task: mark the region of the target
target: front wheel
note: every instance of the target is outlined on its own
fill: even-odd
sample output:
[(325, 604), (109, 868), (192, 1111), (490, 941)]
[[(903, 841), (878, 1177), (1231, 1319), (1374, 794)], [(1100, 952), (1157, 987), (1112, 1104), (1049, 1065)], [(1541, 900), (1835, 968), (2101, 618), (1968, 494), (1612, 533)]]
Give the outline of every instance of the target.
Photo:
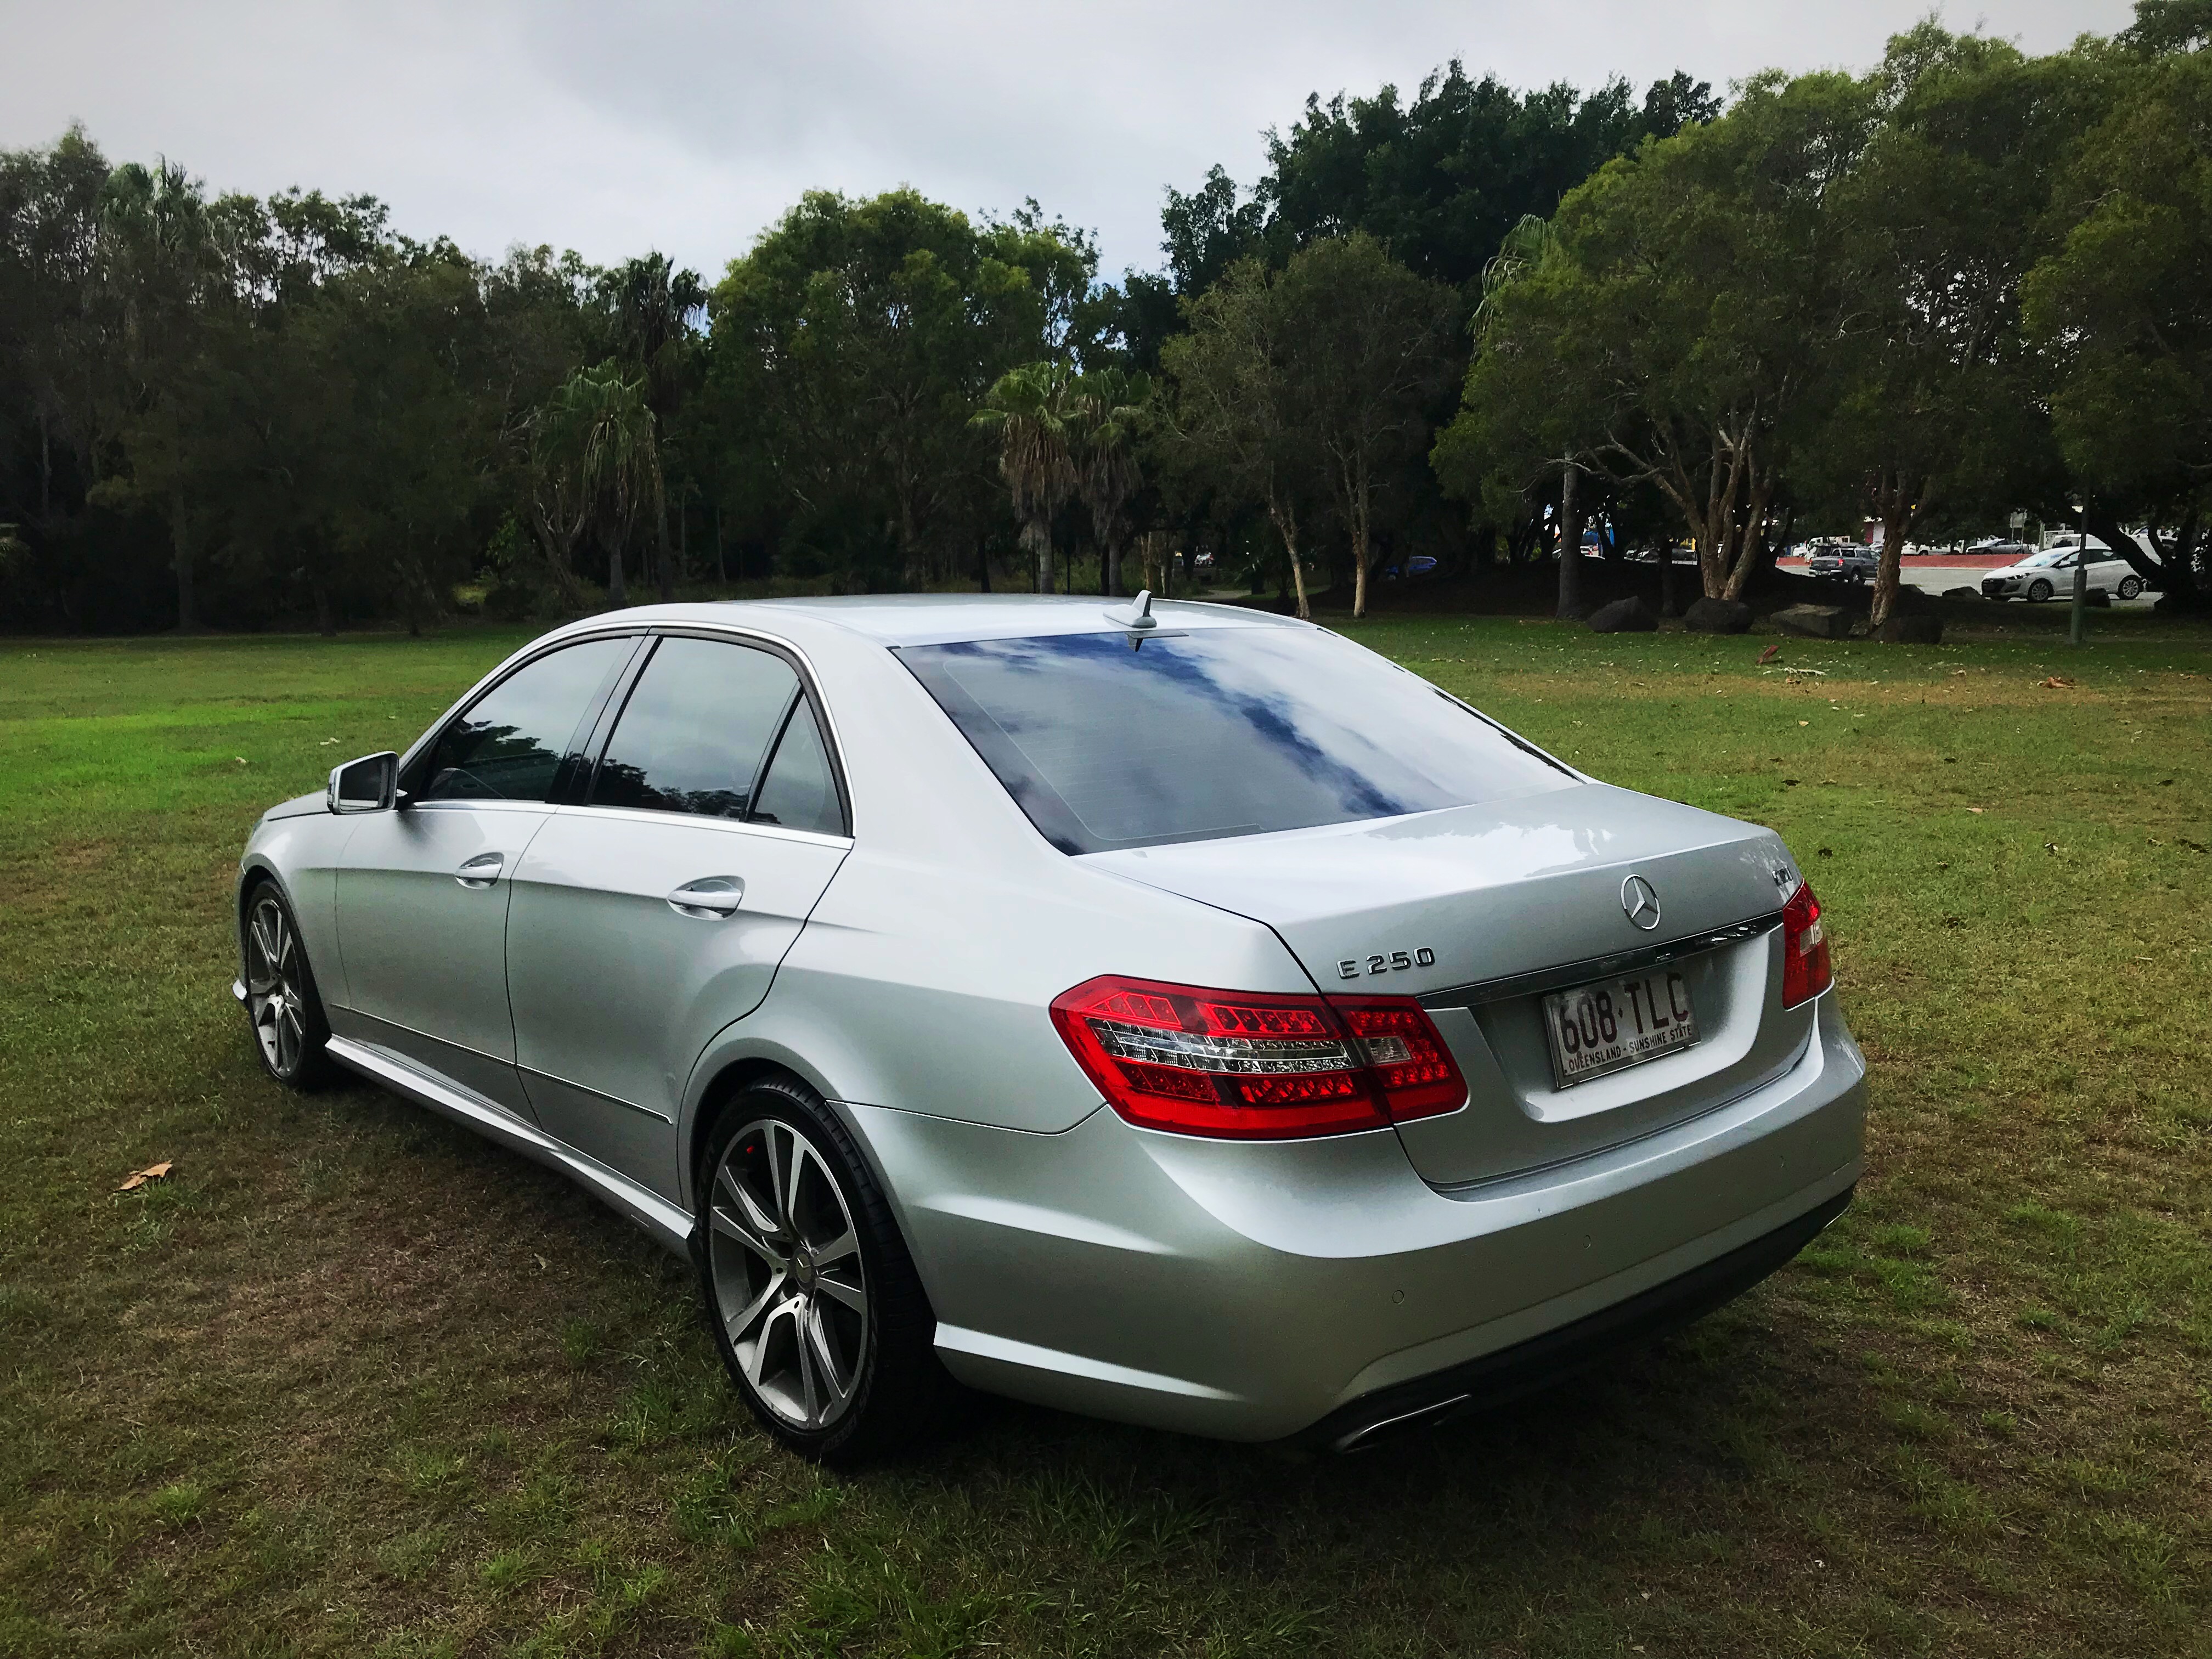
[(269, 1076), (286, 1088), (312, 1089), (329, 1079), (331, 1064), (325, 1049), (331, 1034), (313, 975), (289, 906), (273, 881), (264, 881), (248, 899), (244, 931), (246, 1005), (255, 1036), (257, 1054)]
[(2038, 579), (2029, 587), (2027, 593), (2027, 599), (2033, 603), (2040, 603), (2049, 600), (2052, 596), (2054, 591), (2052, 584), (2046, 580)]
[(811, 1090), (793, 1079), (775, 1078), (751, 1085), (726, 1106), (706, 1147), (696, 1215), (702, 1295), (712, 1334), (731, 1376), (763, 1427), (792, 1450), (823, 1462), (853, 1462), (907, 1448), (926, 1438), (939, 1423), (953, 1390), (933, 1352), (934, 1316), (884, 1196), (843, 1127)]
[(2122, 600), (2131, 600), (2138, 598), (2143, 590), (2144, 584), (2138, 576), (2130, 575), (2123, 579), (2118, 586), (2117, 595)]

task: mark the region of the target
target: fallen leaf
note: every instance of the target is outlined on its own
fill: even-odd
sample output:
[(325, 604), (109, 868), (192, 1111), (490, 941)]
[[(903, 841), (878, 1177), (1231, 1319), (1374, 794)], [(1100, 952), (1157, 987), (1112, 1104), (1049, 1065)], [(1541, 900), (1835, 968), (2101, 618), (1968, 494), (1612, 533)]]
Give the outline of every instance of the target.
[(2148, 844), (2153, 847), (2161, 847), (2164, 843), (2155, 837), (2147, 837)]
[(1965, 809), (1971, 813), (1978, 815), (1984, 813), (1984, 809), (1974, 805)]
[(1797, 723), (1800, 727), (1809, 726), (1809, 720), (1800, 720)]
[(2054, 855), (2059, 855), (2063, 849), (2055, 842), (2046, 842), (2044, 845), (2046, 851)]
[(1794, 778), (1785, 778), (1784, 781), (1786, 787), (1798, 787), (1800, 780)]
[(165, 1160), (131, 1174), (116, 1190), (119, 1192), (131, 1191), (151, 1182), (167, 1177), (173, 1167), (173, 1162)]
[(2070, 689), (2076, 684), (2073, 679), (2053, 675), (2038, 683), (2043, 687), (2051, 689)]
[(246, 757), (238, 757), (234, 758), (237, 764), (245, 765), (249, 763), (246, 758)]
[(1954, 677), (1964, 677), (1970, 672), (1963, 667), (1954, 671)]
[(2207, 847), (2203, 844), (2185, 837), (2177, 837), (2179, 844), (2200, 854), (2205, 854), (2208, 850)]
[(335, 738), (320, 740), (319, 746), (330, 746), (337, 744), (340, 740)]
[(1938, 861), (1935, 867), (1938, 872), (1946, 871), (1950, 867), (1948, 861)]
[(1761, 653), (1757, 660), (1759, 664), (1767, 663), (1778, 657), (1781, 650), (1781, 646), (1778, 643), (1768, 646)]

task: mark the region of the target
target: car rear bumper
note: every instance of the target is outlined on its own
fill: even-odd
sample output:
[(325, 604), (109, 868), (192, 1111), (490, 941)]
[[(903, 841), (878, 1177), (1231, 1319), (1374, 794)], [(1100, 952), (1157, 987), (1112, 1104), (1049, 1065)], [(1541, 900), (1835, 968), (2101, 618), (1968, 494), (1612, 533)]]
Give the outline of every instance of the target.
[(880, 1164), (939, 1320), (937, 1346), (949, 1370), (972, 1386), (1067, 1410), (1223, 1438), (1254, 1441), (1301, 1436), (1356, 1444), (1395, 1419), (1471, 1404), (1674, 1318), (1692, 1317), (1771, 1271), (1838, 1210), (1862, 1172), (1864, 1064), (1828, 994), (1803, 1055), (1779, 1079), (1689, 1121), (1562, 1166), (1446, 1192), (1421, 1181), (1391, 1131), (1299, 1142), (1231, 1143), (1135, 1131), (1103, 1109), (1063, 1134), (1037, 1136), (866, 1107), (847, 1107)]

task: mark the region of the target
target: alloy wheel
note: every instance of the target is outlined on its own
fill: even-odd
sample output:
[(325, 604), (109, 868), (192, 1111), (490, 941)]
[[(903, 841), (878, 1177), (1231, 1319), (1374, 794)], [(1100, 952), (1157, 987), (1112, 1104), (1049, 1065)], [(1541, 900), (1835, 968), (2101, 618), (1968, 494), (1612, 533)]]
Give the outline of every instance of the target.
[(276, 1077), (289, 1079), (298, 1069), (307, 1045), (307, 1019), (302, 957), (295, 932), (282, 903), (270, 893), (259, 899), (252, 908), (247, 927), (247, 974), (248, 1006), (255, 1034), (266, 1064)]
[(758, 1399), (786, 1425), (803, 1431), (823, 1431), (844, 1416), (854, 1402), (871, 1334), (869, 1285), (848, 1196), (820, 1149), (799, 1127), (775, 1117), (749, 1121), (729, 1142), (712, 1179), (708, 1249), (716, 1308), (745, 1379)]

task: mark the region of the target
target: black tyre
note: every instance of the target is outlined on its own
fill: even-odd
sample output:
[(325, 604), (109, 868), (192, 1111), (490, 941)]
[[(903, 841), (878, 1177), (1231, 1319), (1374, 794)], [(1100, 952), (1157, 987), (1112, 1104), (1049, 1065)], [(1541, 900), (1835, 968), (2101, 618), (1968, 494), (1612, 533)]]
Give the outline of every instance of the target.
[(312, 968), (289, 905), (274, 881), (264, 880), (249, 893), (244, 914), (243, 944), (246, 1005), (255, 1038), (255, 1051), (267, 1073), (283, 1087), (310, 1091), (330, 1080), (334, 1069), (326, 1052), (330, 1030)]
[(941, 1425), (955, 1389), (933, 1352), (934, 1315), (884, 1194), (842, 1125), (803, 1082), (782, 1075), (753, 1083), (725, 1105), (710, 1133), (700, 1167), (696, 1256), (708, 1324), (732, 1378), (763, 1428), (793, 1451), (824, 1462), (854, 1462), (903, 1450), (928, 1440)]
[(2123, 600), (2131, 600), (2140, 596), (2145, 585), (2139, 577), (2132, 574), (2122, 579), (2117, 588), (2117, 597)]
[(2034, 603), (2048, 601), (2052, 596), (2054, 591), (2052, 584), (2045, 579), (2038, 579), (2030, 585), (2026, 596), (2028, 601)]

